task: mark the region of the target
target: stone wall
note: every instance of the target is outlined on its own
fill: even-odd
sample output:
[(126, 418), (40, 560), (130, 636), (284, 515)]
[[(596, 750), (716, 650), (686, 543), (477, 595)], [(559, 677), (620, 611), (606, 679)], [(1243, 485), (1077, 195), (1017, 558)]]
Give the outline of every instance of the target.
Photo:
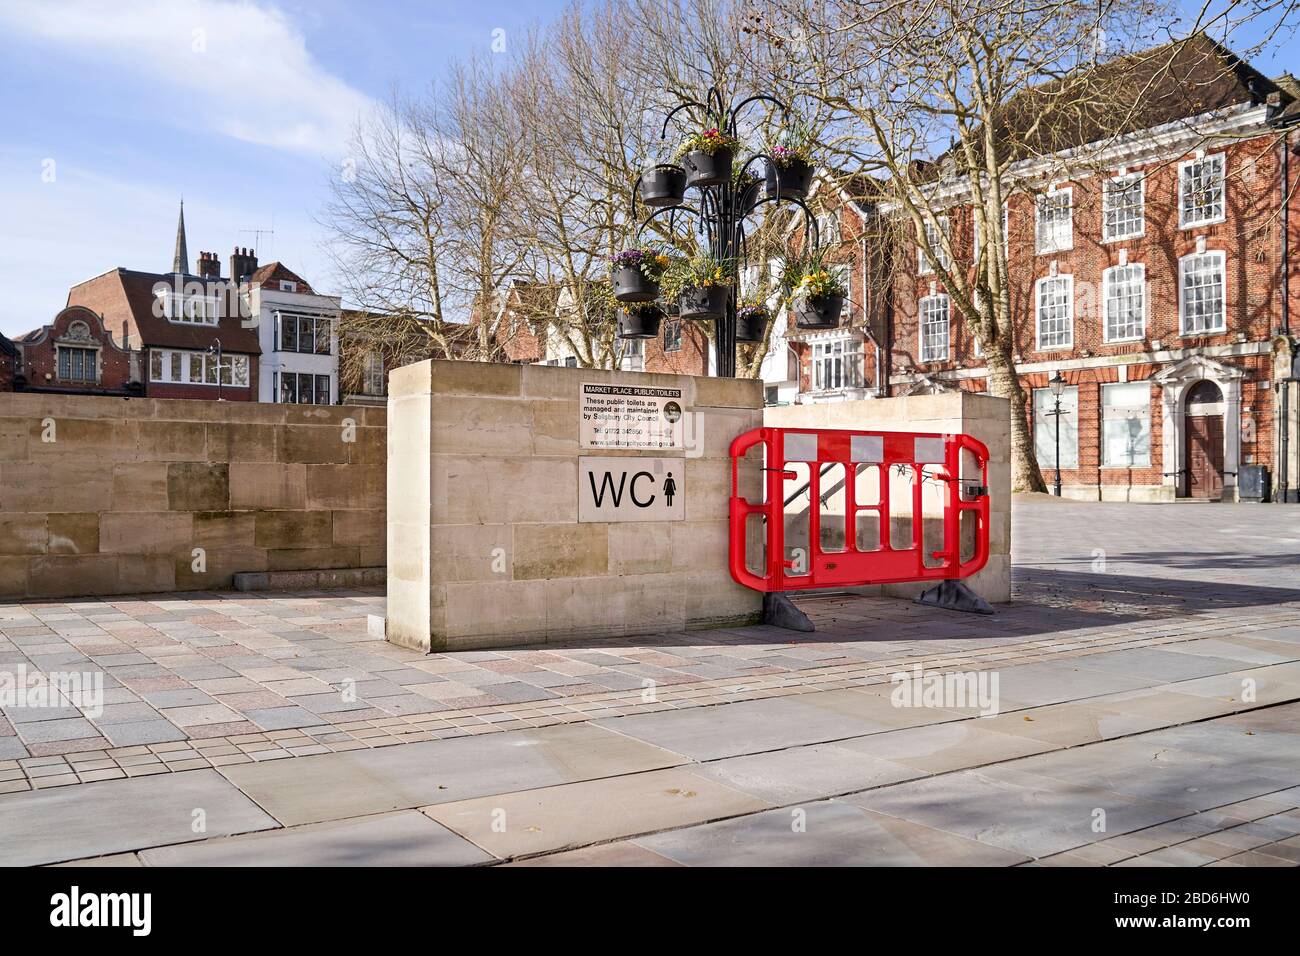
[(381, 408), (19, 394), (0, 394), (0, 599), (180, 591), (229, 587), (236, 572), (365, 567), (384, 565), (385, 410)]
[[(762, 424), (760, 382), (549, 367), (430, 361), (394, 370), (389, 381), (388, 540), (389, 566), (386, 632), (389, 641), (425, 650), (458, 649), (753, 623), (759, 616), (762, 596), (733, 582), (727, 568), (731, 438)], [(680, 388), (688, 424), (685, 450), (618, 450), (581, 448), (579, 391), (583, 382)], [(681, 520), (579, 522), (579, 459), (583, 456), (684, 458), (684, 511)], [(760, 474), (756, 465), (746, 467), (742, 490), (756, 495)]]
[[(832, 403), (771, 407), (765, 410), (765, 425), (778, 427), (825, 428), (946, 433), (964, 433), (983, 442), (989, 448), (990, 556), (986, 567), (965, 581), (974, 591), (991, 602), (1008, 602), (1011, 597), (1010, 584), (1011, 508), (1010, 479), (1010, 427), (1008, 401), (972, 392), (950, 392), (940, 394)], [(937, 486), (926, 484), (923, 489), (924, 535), (927, 547), (942, 542), (942, 531), (938, 518), (942, 513), (942, 496)], [(898, 524), (900, 512), (910, 513), (911, 498), (891, 486), (891, 524)], [(886, 585), (883, 593), (911, 598), (929, 585), (923, 584)], [(787, 529), (794, 525), (797, 515), (787, 512)], [(827, 508), (836, 508), (836, 501), (828, 498)], [(843, 514), (842, 502), (836, 510)], [(787, 545), (794, 545), (787, 535)], [(875, 535), (873, 527), (866, 532)]]

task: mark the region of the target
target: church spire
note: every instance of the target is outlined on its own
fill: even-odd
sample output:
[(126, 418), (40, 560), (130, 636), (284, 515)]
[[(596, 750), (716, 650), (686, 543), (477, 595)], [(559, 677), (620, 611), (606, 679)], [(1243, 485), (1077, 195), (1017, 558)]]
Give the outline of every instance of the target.
[(183, 206), (183, 198), (181, 201), (177, 229), (174, 257), (172, 272), (183, 275), (190, 275), (185, 229)]

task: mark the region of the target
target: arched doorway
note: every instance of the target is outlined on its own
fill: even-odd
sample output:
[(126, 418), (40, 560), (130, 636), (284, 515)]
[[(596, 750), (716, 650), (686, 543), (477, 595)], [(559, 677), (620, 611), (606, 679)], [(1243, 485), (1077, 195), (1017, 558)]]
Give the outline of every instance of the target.
[(1225, 443), (1224, 438), (1224, 415), (1225, 405), (1222, 391), (1214, 381), (1202, 379), (1189, 389), (1185, 407), (1185, 492), (1188, 497), (1220, 500), (1223, 492)]

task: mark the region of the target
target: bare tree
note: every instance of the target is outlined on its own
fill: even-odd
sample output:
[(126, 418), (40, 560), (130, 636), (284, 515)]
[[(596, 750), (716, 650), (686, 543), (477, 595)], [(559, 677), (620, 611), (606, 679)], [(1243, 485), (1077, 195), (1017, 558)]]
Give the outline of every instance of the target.
[(350, 154), (331, 184), (332, 198), (321, 217), (333, 236), (327, 247), (343, 285), (344, 300), (358, 308), (347, 310), (340, 321), (342, 375), (346, 381), (360, 382), (368, 355), (379, 355), (387, 368), (433, 356), (450, 357), (452, 349), (444, 313), (444, 260), (443, 183), (437, 175), (443, 147), (435, 131), (410, 121), (409, 108), (394, 94), (383, 110), (366, 119), (355, 129)]
[(1027, 397), (1015, 367), (1017, 327), (1008, 263), (1011, 236), (1021, 231), (1003, 215), (1012, 193), (1038, 194), (1056, 181), (1078, 175), (1089, 166), (1090, 153), (1071, 148), (1088, 142), (1097, 156), (1118, 137), (1136, 130), (1154, 95), (1167, 95), (1167, 85), (1157, 82), (1177, 56), (1179, 43), (1155, 46), (1173, 13), (1164, 0), (1114, 0), (1103, 5), (1065, 0), (923, 0), (919, 3), (847, 0), (778, 0), (768, 16), (756, 15), (751, 28), (769, 40), (768, 56), (784, 55), (810, 93), (835, 112), (826, 136), (828, 148), (845, 159), (847, 168), (879, 179), (882, 207), (899, 217), (959, 316), (982, 345), (990, 393), (1011, 400), (1013, 481), (1015, 490), (1045, 491), (1028, 423)]

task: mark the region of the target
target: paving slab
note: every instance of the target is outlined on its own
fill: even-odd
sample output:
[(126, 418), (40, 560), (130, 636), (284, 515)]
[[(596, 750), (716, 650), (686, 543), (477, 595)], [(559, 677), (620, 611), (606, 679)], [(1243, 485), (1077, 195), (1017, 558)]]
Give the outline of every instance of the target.
[[(722, 783), (774, 805), (821, 799), (834, 795), (898, 782), (923, 776), (926, 772), (855, 749), (850, 742), (809, 745), (771, 752), (726, 758), (691, 767), (690, 772), (700, 777)], [(894, 735), (881, 733), (880, 738)]]
[(638, 846), (685, 865), (698, 866), (981, 866), (1012, 865), (1026, 861), (1028, 857), (936, 829), (831, 800), (800, 807), (773, 810), (732, 820), (687, 828), (635, 839)]
[[(1127, 796), (1193, 811), (1206, 810), (1284, 789), (1300, 780), (1300, 766), (1288, 774), (1263, 762), (1258, 755), (1224, 749), (1209, 754), (1172, 746), (1170, 738), (1156, 734), (1120, 741), (1109, 741), (1090, 747), (1048, 754), (1004, 768), (989, 768), (987, 775), (994, 778), (1022, 768), (1077, 786), (1094, 786)], [(1193, 733), (1206, 731), (1199, 725), (1180, 729)]]
[(475, 736), (224, 767), (221, 772), (284, 825), (303, 824), (428, 805), (674, 766), (686, 762), (682, 756), (589, 724), (572, 724), (532, 730)]
[(1226, 716), (1242, 708), (1242, 702), (1179, 692), (1177, 683), (1142, 690), (1110, 695), (1090, 700), (1087, 706), (1098, 711), (1154, 718), (1168, 726)]
[(896, 708), (882, 695), (855, 690), (837, 690), (796, 696), (726, 704), (725, 718), (713, 707), (633, 715), (601, 721), (596, 724), (702, 761), (861, 736), (901, 727), (957, 719), (957, 714), (936, 708)]
[[(948, 774), (838, 798), (844, 802), (945, 831), (1035, 858), (1063, 851), (1176, 818), (1191, 812), (1186, 809), (1137, 799), (1095, 787), (1073, 785), (1023, 770), (1011, 776), (995, 767)], [(1104, 811), (1104, 831), (1093, 830), (1098, 810)], [(1015, 763), (1016, 767), (1032, 767), (1034, 756)]]
[(142, 851), (139, 856), (148, 866), (465, 866), (492, 861), (491, 856), (419, 812), (410, 810), (310, 825)]
[(1208, 696), (1233, 701), (1242, 701), (1248, 687), (1254, 699), (1246, 702), (1258, 706), (1290, 702), (1300, 699), (1300, 663), (1282, 663), (1179, 682), (1175, 687), (1179, 693)]
[[(0, 796), (0, 841), (6, 865), (36, 865), (206, 838), (276, 828), (278, 824), (214, 770), (195, 770), (19, 793)], [(202, 810), (206, 831), (194, 832), (195, 811)]]
[(178, 741), (187, 739), (187, 734), (169, 721), (161, 718), (149, 720), (106, 725), (101, 728), (103, 733), (115, 747), (126, 747)]
[(1223, 658), (1254, 664), (1264, 665), (1294, 661), (1300, 658), (1300, 646), (1290, 645), (1247, 637), (1235, 638), (1207, 638), (1168, 645), (1163, 650), (1174, 653)]
[(1147, 647), (1112, 651), (1102, 654), (1090, 655), (1075, 662), (1085, 669), (1099, 670), (1152, 682), (1174, 682), (1236, 671), (1242, 668), (1242, 660), (1203, 654), (1181, 653), (1174, 649)]
[(768, 809), (770, 804), (717, 782), (699, 777), (683, 769), (669, 769), (432, 806), (422, 811), (502, 859), (559, 850)]
[(998, 668), (999, 695), (1003, 711), (1017, 707), (1046, 705), (1148, 687), (1161, 679), (1132, 677), (1082, 666), (1081, 662), (1092, 659), (1088, 657), (1009, 666)]
[(1160, 715), (1122, 712), (1097, 706), (1095, 700), (1088, 703), (1062, 703), (1009, 712), (992, 717), (978, 719), (980, 729), (1050, 744), (1053, 748), (1078, 746), (1152, 730), (1168, 726), (1169, 721)]
[(100, 730), (84, 718), (77, 717), (18, 724), (18, 733), (27, 744), (92, 738), (100, 736)]
[(918, 771), (917, 775), (941, 773), (971, 768), (1032, 755), (1053, 749), (1053, 745), (1043, 741), (985, 729), (982, 719), (967, 720), (899, 730), (844, 742), (837, 745), (852, 753), (878, 758)]

